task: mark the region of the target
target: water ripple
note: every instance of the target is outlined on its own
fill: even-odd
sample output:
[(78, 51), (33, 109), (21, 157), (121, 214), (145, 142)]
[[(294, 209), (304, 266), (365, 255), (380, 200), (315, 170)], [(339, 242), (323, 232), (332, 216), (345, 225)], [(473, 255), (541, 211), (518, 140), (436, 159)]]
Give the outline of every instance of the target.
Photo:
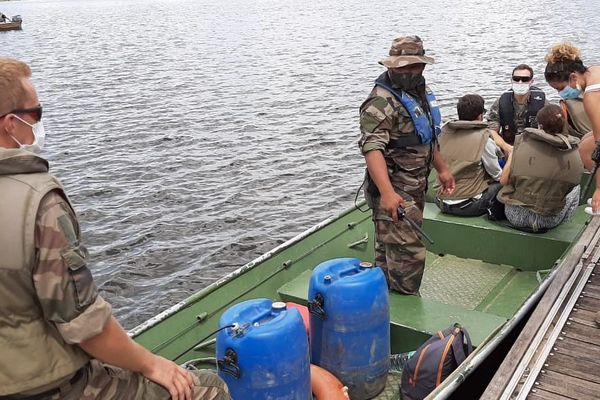
[(362, 178), (363, 160), (358, 151), (358, 109), (382, 68), (378, 64), (395, 35), (418, 33), (438, 63), (426, 69), (427, 79), (438, 95), (444, 116), (453, 117), (457, 96), (476, 91), (486, 98), (488, 105), (508, 86), (511, 68), (524, 61), (536, 70), (537, 84), (548, 91), (542, 77), (545, 51), (555, 42), (567, 38), (579, 44), (591, 64), (600, 61), (598, 11), (593, 0), (573, 0), (567, 8), (563, 0), (486, 1), (462, 0), (415, 2), (340, 0), (239, 1), (177, 0), (28, 0), (0, 3), (6, 15), (22, 14), (24, 31), (0, 33), (1, 55), (21, 58), (32, 65), (36, 85), (47, 112), (48, 147), (45, 151), (54, 172), (62, 179), (80, 216), (85, 239), (94, 260), (91, 267), (102, 292), (113, 304), (117, 317), (130, 328), (317, 222), (351, 205)]

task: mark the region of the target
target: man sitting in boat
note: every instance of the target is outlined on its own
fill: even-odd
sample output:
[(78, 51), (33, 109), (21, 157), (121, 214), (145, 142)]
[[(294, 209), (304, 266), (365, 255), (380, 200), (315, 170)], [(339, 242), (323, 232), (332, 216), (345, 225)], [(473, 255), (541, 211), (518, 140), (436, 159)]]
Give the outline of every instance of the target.
[(4, 14), (0, 12), (0, 23), (3, 23), (8, 21), (9, 20), (8, 17)]
[(451, 214), (459, 216), (480, 216), (486, 214), (491, 203), (495, 198), (501, 186), (498, 182), (502, 173), (498, 160), (497, 153), (499, 149), (492, 138), (488, 125), (483, 119), (485, 111), (483, 98), (476, 94), (467, 94), (459, 99), (457, 106), (458, 121), (451, 121), (444, 125), (439, 139), (440, 151), (456, 181), (456, 188), (452, 194), (445, 193), (442, 187), (438, 185), (435, 202), (443, 213)]
[(500, 202), (504, 204), (506, 217), (512, 226), (536, 232), (553, 228), (570, 219), (574, 214), (578, 205), (580, 190), (579, 182), (584, 169), (578, 150), (579, 139), (565, 134), (566, 116), (558, 105), (547, 105), (538, 112), (537, 119), (541, 129), (528, 128), (516, 139), (514, 149), (509, 157), (500, 181), (503, 186), (497, 197)]
[(361, 135), (359, 146), (366, 160), (368, 184), (365, 193), (368, 204), (372, 208), (376, 234), (376, 264), (384, 270), (390, 289), (402, 294), (418, 294), (424, 270), (426, 250), (417, 233), (405, 218), (399, 220), (398, 207), (404, 207), (406, 216), (420, 225), (422, 221), (428, 174), (432, 164), (438, 173), (438, 178), (446, 194), (454, 191), (454, 180), (439, 151), (436, 141), (440, 131), (441, 115), (434, 95), (426, 85), (423, 73), (425, 65), (435, 62), (432, 58), (425, 55), (422, 40), (417, 36), (408, 36), (394, 39), (388, 56), (380, 62), (388, 69), (376, 79), (375, 85), (366, 101), (360, 106), (360, 123)]
[(38, 155), (44, 145), (45, 135), (42, 120), (42, 109), (35, 89), (30, 80), (31, 70), (24, 62), (0, 57), (0, 181), (0, 302), (0, 399), (62, 399), (75, 400), (87, 398), (102, 399), (230, 399), (225, 385), (215, 374), (207, 372), (192, 374), (171, 361), (153, 354), (131, 339), (111, 314), (111, 306), (99, 295), (88, 266), (88, 253), (81, 242), (79, 224), (72, 206), (59, 181), (48, 172), (48, 162)]
[(492, 132), (493, 139), (506, 155), (511, 152), (514, 144), (515, 136), (520, 134), (528, 127), (534, 128), (538, 127), (536, 119), (537, 112), (546, 104), (546, 97), (544, 92), (538, 88), (532, 85), (533, 81), (533, 69), (529, 66), (525, 64), (521, 64), (513, 69), (511, 81), (512, 85), (511, 89), (503, 93), (493, 104), (489, 112), (488, 117), (489, 126)]

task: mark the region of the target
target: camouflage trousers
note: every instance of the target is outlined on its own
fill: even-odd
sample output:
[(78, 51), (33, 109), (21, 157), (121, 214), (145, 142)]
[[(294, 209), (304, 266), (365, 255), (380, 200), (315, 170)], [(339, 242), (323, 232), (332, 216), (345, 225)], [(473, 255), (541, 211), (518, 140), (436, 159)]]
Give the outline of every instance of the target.
[[(391, 217), (385, 211), (380, 209), (379, 198), (371, 198), (367, 197), (367, 201), (373, 210), (373, 218), (376, 236), (375, 251), (375, 264), (384, 271), (390, 290), (403, 294), (412, 295), (418, 295), (424, 271), (426, 250), (417, 233), (411, 225), (404, 219), (394, 223)], [(396, 190), (405, 200), (405, 206), (406, 216), (410, 218), (420, 226), (422, 226), (425, 191), (417, 191), (409, 193)]]
[[(88, 365), (83, 378), (68, 388), (61, 388), (61, 393), (46, 400), (165, 400), (172, 398), (167, 390), (161, 386), (147, 379), (143, 375), (104, 364), (96, 360), (92, 360)], [(195, 384), (193, 394), (193, 400), (230, 400), (231, 398), (224, 382), (213, 372), (204, 370), (192, 371)]]

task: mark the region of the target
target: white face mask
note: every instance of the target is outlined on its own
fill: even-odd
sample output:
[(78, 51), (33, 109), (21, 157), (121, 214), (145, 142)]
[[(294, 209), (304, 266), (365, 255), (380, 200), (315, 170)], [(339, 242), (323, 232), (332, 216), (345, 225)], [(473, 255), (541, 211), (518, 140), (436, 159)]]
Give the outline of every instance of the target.
[(519, 83), (513, 82), (512, 85), (513, 92), (517, 95), (524, 95), (528, 93), (530, 89), (530, 87), (529, 83)]
[(37, 154), (41, 152), (45, 142), (45, 131), (43, 123), (41, 120), (32, 125), (16, 115), (13, 114), (13, 116), (22, 122), (31, 127), (34, 137), (33, 143), (29, 144), (22, 144), (13, 136), (11, 136), (14, 141), (19, 145), (21, 149)]

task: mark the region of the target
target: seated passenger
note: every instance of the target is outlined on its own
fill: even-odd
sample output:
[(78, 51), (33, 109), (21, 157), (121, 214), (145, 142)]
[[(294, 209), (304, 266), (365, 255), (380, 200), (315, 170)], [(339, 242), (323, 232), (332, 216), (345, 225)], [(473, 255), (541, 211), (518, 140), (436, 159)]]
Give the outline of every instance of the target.
[(81, 241), (80, 225), (68, 197), (59, 181), (49, 173), (49, 162), (39, 155), (46, 139), (39, 98), (31, 80), (31, 69), (27, 64), (13, 59), (0, 58), (0, 343), (0, 400), (57, 400), (93, 399), (98, 400), (231, 400), (224, 382), (214, 373), (207, 371), (189, 371), (163, 357), (156, 355), (132, 340), (113, 316), (111, 307), (100, 295), (88, 267), (89, 253)]
[(536, 120), (536, 114), (543, 106), (547, 104), (545, 93), (540, 89), (533, 85), (533, 69), (529, 66), (525, 64), (521, 64), (513, 69), (511, 81), (512, 85), (511, 89), (503, 93), (493, 104), (489, 112), (488, 117), (489, 127), (492, 132), (492, 136), (497, 144), (507, 156), (512, 150), (514, 142), (516, 136), (521, 134), (527, 127), (538, 128), (538, 124)]
[(482, 120), (485, 112), (483, 97), (475, 94), (468, 94), (459, 99), (457, 106), (459, 120), (450, 122), (443, 126), (439, 140), (440, 151), (450, 170), (455, 179), (456, 187), (452, 194), (444, 193), (440, 186), (437, 190), (437, 195), (435, 202), (443, 213), (461, 216), (479, 216), (485, 214), (487, 209), (496, 196), (501, 187), (498, 182), (502, 172), (498, 162), (497, 153), (501, 151), (496, 145), (487, 124)]
[(517, 228), (538, 232), (553, 228), (573, 217), (578, 204), (580, 189), (579, 183), (583, 172), (583, 167), (577, 147), (579, 142), (578, 138), (565, 134), (566, 117), (559, 105), (547, 105), (538, 112), (537, 118), (540, 129), (528, 128), (516, 139), (514, 148), (505, 167), (500, 181), (503, 186), (496, 198), (505, 205), (505, 214), (510, 224)]

